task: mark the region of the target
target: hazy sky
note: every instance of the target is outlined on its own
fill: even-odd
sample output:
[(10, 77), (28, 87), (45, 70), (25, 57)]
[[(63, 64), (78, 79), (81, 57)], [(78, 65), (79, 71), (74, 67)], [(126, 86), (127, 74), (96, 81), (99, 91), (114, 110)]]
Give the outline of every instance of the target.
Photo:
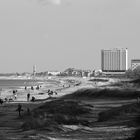
[(101, 56), (100, 49), (117, 48), (128, 48), (129, 56), (129, 63), (132, 58), (140, 58), (140, 1), (138, 0), (0, 0), (0, 68), (0, 72), (22, 72), (26, 71), (31, 72), (34, 64), (37, 66), (37, 71), (56, 70), (63, 70), (69, 67), (88, 69), (100, 68)]

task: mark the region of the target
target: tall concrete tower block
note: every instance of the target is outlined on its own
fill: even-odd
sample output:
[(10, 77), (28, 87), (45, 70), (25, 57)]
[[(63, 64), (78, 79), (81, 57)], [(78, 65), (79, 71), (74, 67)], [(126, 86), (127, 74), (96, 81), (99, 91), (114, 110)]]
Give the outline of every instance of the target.
[(116, 49), (102, 50), (101, 51), (101, 67), (103, 72), (125, 72), (128, 68), (128, 51), (126, 47), (126, 49), (122, 49), (114, 48)]

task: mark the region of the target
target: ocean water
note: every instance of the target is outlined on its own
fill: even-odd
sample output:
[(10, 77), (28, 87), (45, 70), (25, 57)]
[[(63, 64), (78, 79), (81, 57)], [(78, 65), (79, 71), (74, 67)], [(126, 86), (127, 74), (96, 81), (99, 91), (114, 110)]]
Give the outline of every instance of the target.
[(35, 86), (39, 84), (40, 83), (42, 82), (40, 80), (36, 80), (26, 79), (28, 80), (24, 79), (0, 79), (0, 88), (3, 89), (11, 89), (12, 87), (12, 89), (16, 88), (20, 88), (21, 87), (22, 88), (26, 86), (28, 87), (29, 86)]

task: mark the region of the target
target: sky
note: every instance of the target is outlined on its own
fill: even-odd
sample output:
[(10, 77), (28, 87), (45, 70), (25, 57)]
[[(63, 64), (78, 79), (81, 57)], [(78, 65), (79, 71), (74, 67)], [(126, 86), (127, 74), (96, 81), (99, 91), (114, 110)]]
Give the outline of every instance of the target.
[(140, 59), (140, 1), (138, 0), (0, 0), (0, 73), (17, 72), (31, 72), (33, 65), (36, 65), (38, 72), (50, 70), (55, 70), (62, 71), (70, 67), (84, 69), (101, 69), (101, 49), (124, 48), (128, 48), (129, 64), (131, 59)]

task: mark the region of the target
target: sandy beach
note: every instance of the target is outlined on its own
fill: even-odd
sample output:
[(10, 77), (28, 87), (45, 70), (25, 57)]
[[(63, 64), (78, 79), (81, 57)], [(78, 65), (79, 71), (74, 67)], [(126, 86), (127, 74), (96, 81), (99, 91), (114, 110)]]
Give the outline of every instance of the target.
[[(50, 79), (45, 79), (41, 86), (39, 90), (35, 89), (36, 86), (34, 86), (34, 90), (31, 90), (31, 87), (28, 87), (26, 91), (23, 87), (17, 88), (17, 98), (9, 102), (5, 102), (4, 104), (0, 106), (0, 137), (4, 140), (64, 140), (86, 140), (84, 139), (91, 140), (98, 140), (96, 139), (105, 140), (109, 140), (107, 139), (116, 140), (117, 138), (124, 139), (130, 137), (137, 128), (133, 126), (127, 127), (125, 117), (119, 121), (114, 120), (102, 122), (98, 122), (98, 115), (102, 112), (106, 111), (113, 108), (118, 108), (124, 105), (128, 105), (134, 103), (134, 104), (138, 101), (134, 98), (124, 98), (112, 97), (114, 98), (108, 97), (93, 97), (89, 94), (81, 97), (79, 96), (73, 97), (75, 96), (70, 94), (77, 91), (82, 89), (86, 89), (85, 92), (94, 90), (100, 90), (104, 89), (104, 90), (112, 84), (116, 83), (119, 80), (115, 79), (109, 79), (105, 82), (97, 81), (99, 82), (92, 82), (97, 79), (69, 77), (59, 78), (61, 77), (54, 77)], [(27, 112), (28, 107), (31, 111), (38, 110), (41, 106), (46, 104), (45, 110), (52, 108), (48, 108), (51, 102), (56, 109), (58, 108), (57, 113), (65, 108), (64, 103), (68, 108), (70, 103), (70, 108), (71, 110), (71, 105), (75, 104), (74, 107), (78, 104), (90, 109), (90, 114), (80, 116), (82, 115), (76, 116), (80, 119), (82, 119), (82, 124), (74, 124), (70, 121), (71, 124), (67, 124), (55, 125), (53, 128), (53, 119), (51, 123), (49, 128), (35, 129), (23, 130), (22, 126), (26, 121), (32, 122), (32, 118), (24, 117)], [(40, 118), (36, 118), (42, 125), (46, 119), (52, 119), (53, 115), (55, 116), (57, 114), (50, 114), (47, 111), (48, 117), (45, 113), (43, 116), (40, 114), (35, 114)], [(13, 97), (13, 89), (6, 89), (1, 92), (1, 98), (9, 97)], [(21, 113), (21, 117), (18, 116), (18, 112), (16, 110), (19, 103), (22, 105), (23, 110)], [(30, 93), (30, 95), (35, 97), (35, 102), (27, 101), (27, 93)], [(57, 96), (54, 92), (51, 99), (48, 94), (48, 89), (52, 90), (57, 92)], [(63, 95), (72, 95), (67, 97)], [(38, 125), (37, 121), (34, 125)], [(88, 121), (89, 125), (85, 125)], [(63, 117), (66, 115), (62, 115)], [(43, 119), (42, 117), (46, 117)]]
[[(45, 99), (49, 97), (48, 92), (47, 92), (49, 89), (55, 92), (57, 92), (57, 95), (55, 94), (52, 95), (52, 97), (59, 97), (64, 95), (69, 94), (79, 89), (84, 88), (92, 88), (99, 87), (103, 85), (104, 85), (105, 83), (99, 82), (95, 85), (94, 83), (89, 81), (89, 78), (76, 78), (72, 77), (64, 78), (59, 78), (55, 77), (51, 79), (41, 80), (43, 81), (39, 83), (39, 82), (35, 85), (33, 86), (34, 90), (31, 90), (31, 86), (27, 86), (27, 88), (25, 91), (25, 86), (27, 85), (20, 87), (20, 86), (16, 88), (16, 87), (9, 89), (2, 89), (1, 93), (1, 97), (2, 99), (7, 98), (7, 99), (11, 98), (13, 102), (20, 102), (27, 101), (27, 95), (29, 92), (31, 97), (34, 96), (37, 100), (41, 99)], [(13, 90), (17, 90), (16, 95), (16, 100), (13, 93)], [(39, 85), (41, 86), (38, 91), (37, 88), (36, 90), (37, 85)], [(110, 83), (108, 82), (105, 84), (108, 84)], [(69, 82), (72, 81), (73, 81), (73, 83)]]

